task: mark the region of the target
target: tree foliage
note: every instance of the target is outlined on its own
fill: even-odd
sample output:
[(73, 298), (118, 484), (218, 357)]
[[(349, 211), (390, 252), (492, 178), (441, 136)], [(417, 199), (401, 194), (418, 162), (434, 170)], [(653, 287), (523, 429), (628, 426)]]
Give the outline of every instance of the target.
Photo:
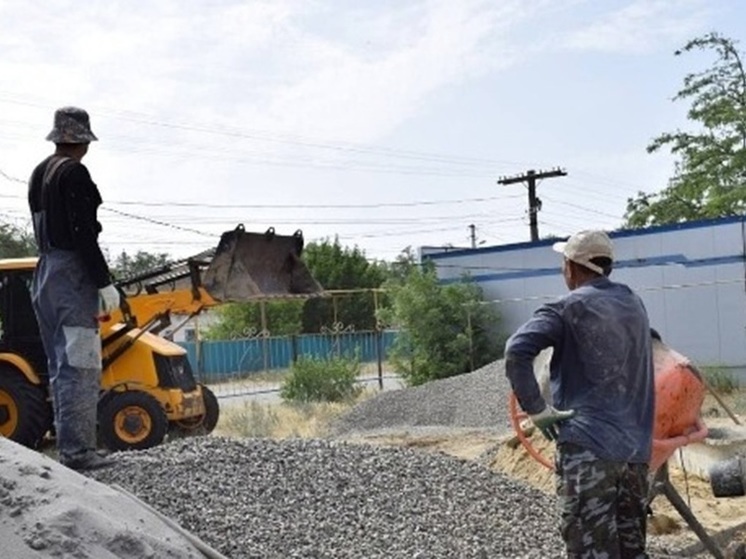
[(383, 320), (399, 327), (399, 334), (389, 357), (397, 370), (410, 385), (418, 385), (431, 380), (453, 376), (478, 368), (498, 358), (502, 353), (504, 341), (499, 333), (499, 316), (493, 307), (481, 304), (482, 294), (479, 287), (466, 279), (461, 282), (444, 285), (439, 283), (434, 266), (427, 262), (421, 266), (411, 265), (411, 254), (399, 259), (400, 270), (408, 270), (404, 278), (395, 278), (385, 284), (390, 296), (391, 307), (380, 312)]
[(144, 251), (138, 251), (133, 255), (129, 255), (126, 251), (122, 251), (113, 261), (111, 267), (112, 273), (118, 278), (125, 278), (141, 274), (165, 265), (171, 260), (169, 254), (165, 253), (152, 253)]
[(0, 226), (0, 258), (15, 258), (33, 256), (37, 254), (36, 244), (33, 235), (30, 231), (8, 223), (2, 223)]
[[(206, 329), (205, 338), (214, 340), (246, 338), (255, 336), (262, 332), (262, 325), (261, 308), (259, 303), (233, 303), (219, 307), (214, 311), (218, 318), (214, 325)], [(267, 330), (273, 335), (285, 335), (300, 334), (302, 327), (303, 300), (289, 300), (287, 301), (273, 301), (265, 303), (265, 317)]]
[(714, 32), (689, 41), (676, 55), (697, 51), (715, 52), (717, 58), (713, 65), (703, 71), (689, 74), (685, 77), (683, 86), (673, 100), (691, 102), (687, 117), (700, 128), (692, 132), (679, 130), (659, 135), (647, 148), (650, 153), (666, 148), (679, 157), (674, 174), (666, 188), (656, 193), (638, 193), (637, 197), (629, 199), (626, 214), (626, 226), (636, 227), (742, 214), (746, 208), (746, 74), (744, 70), (742, 54), (737, 50), (735, 41)]
[[(358, 289), (363, 288), (379, 288), (387, 277), (386, 267), (381, 264), (370, 262), (359, 248), (342, 247), (336, 237), (333, 241), (326, 240), (318, 243), (309, 243), (304, 252), (304, 259), (312, 274), (326, 290)], [(330, 327), (336, 323), (342, 326), (350, 326), (358, 330), (374, 329), (376, 325), (375, 302), (371, 293), (353, 293), (339, 298), (335, 301), (329, 298), (308, 300), (304, 308), (303, 317), (303, 332), (318, 332), (324, 327)]]

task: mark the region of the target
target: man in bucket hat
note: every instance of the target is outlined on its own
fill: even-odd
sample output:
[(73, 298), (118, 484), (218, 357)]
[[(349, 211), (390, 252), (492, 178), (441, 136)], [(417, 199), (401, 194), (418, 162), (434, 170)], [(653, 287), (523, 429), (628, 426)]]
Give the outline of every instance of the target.
[[(558, 301), (543, 305), (507, 342), (505, 363), (506, 373), (522, 408), (546, 437), (557, 442), (556, 462), (557, 488), (561, 506), (561, 530), (569, 558), (603, 557), (616, 558), (645, 558), (648, 461), (651, 457), (654, 414), (654, 381), (650, 329), (647, 314), (641, 299), (626, 286), (609, 280), (613, 264), (613, 247), (608, 235), (602, 231), (580, 231), (564, 242), (555, 244), (554, 249), (563, 254), (563, 276), (570, 293)], [(552, 402), (545, 402), (533, 372), (533, 360), (544, 348), (553, 347), (550, 371)]]
[(48, 362), (48, 369), (60, 463), (77, 470), (89, 470), (109, 466), (112, 461), (96, 452), (96, 436), (97, 406), (102, 368), (98, 316), (109, 312), (120, 305), (119, 293), (113, 285), (108, 266), (98, 244), (101, 227), (97, 220), (97, 208), (102, 202), (98, 189), (81, 161), (87, 152), (89, 143), (98, 140), (91, 130), (87, 112), (77, 107), (64, 107), (55, 112), (53, 129), (46, 139), (55, 143), (55, 153), (45, 159), (34, 169), (29, 182), (29, 202), (39, 257), (31, 288), (32, 300)]

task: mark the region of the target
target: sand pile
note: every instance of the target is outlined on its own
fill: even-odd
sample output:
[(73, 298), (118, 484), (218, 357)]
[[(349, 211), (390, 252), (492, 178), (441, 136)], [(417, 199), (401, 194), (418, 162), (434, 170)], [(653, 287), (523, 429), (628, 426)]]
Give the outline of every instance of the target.
[(15, 559), (32, 559), (55, 557), (82, 559), (162, 559), (195, 559), (204, 557), (186, 539), (136, 502), (115, 490), (66, 468), (46, 456), (0, 437), (0, 556)]

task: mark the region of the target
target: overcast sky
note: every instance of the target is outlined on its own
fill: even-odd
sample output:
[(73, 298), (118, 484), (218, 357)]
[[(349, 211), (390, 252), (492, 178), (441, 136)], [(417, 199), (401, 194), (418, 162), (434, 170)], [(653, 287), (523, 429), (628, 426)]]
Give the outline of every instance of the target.
[(645, 147), (656, 134), (686, 126), (686, 104), (671, 102), (686, 73), (705, 68), (714, 58), (702, 55), (672, 56), (690, 38), (713, 29), (738, 40), (746, 38), (746, 3), (735, 0), (669, 0), (593, 1), (512, 0), (354, 1), (296, 0), (45, 1), (0, 0), (0, 219), (27, 225), (26, 181), (33, 168), (54, 147), (45, 141), (57, 106), (78, 105), (88, 110), (97, 137), (84, 161), (103, 195), (101, 244), (112, 254), (150, 250), (185, 257), (215, 245), (220, 233), (243, 222), (248, 230), (264, 231), (269, 225), (286, 234), (302, 228), (307, 241), (337, 236), (344, 245), (361, 247), (370, 258), (393, 259), (405, 246), (444, 245), (469, 246), (469, 224), (475, 224), (477, 241), (487, 246), (528, 240), (527, 197), (523, 185), (499, 186), (496, 180), (534, 169), (564, 168), (569, 176), (540, 182), (540, 235), (566, 235), (585, 227), (615, 228), (621, 224), (627, 198), (642, 190), (660, 190), (672, 172), (673, 160), (668, 154), (647, 155)]

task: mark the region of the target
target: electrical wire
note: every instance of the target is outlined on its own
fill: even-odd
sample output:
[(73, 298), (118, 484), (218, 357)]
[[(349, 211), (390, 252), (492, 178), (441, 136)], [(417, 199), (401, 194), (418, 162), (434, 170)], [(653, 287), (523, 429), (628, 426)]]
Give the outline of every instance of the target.
[[(279, 134), (273, 132), (223, 126), (196, 124), (161, 120), (151, 115), (129, 111), (121, 111), (98, 106), (95, 112), (117, 119), (144, 125), (185, 132), (203, 133), (231, 138), (248, 139), (292, 145), (307, 148), (313, 148), (338, 152), (382, 155), (393, 158), (421, 160), (430, 162), (453, 163), (464, 165), (493, 167), (498, 165), (524, 166), (525, 162), (491, 160), (491, 159), (423, 152), (414, 150), (399, 149), (341, 142), (333, 142), (286, 134)], [(0, 90), (0, 102), (45, 109), (50, 107), (50, 102), (30, 101), (26, 97), (22, 100), (9, 96), (9, 92)]]
[[(18, 178), (12, 176), (6, 173), (1, 169), (0, 170), (0, 176), (12, 182), (15, 182), (23, 184), (27, 184), (27, 181), (24, 181)], [(9, 197), (10, 196), (4, 195), (0, 195), (1, 196), (5, 197)]]
[[(329, 153), (388, 159), (409, 162), (422, 162), (446, 167), (405, 166), (379, 160), (368, 161), (357, 159), (319, 161), (317, 157), (302, 154), (287, 158), (268, 151), (228, 148), (211, 148), (210, 142), (190, 143), (186, 134), (180, 134), (176, 141), (169, 140), (168, 145), (151, 138), (118, 136), (112, 138), (114, 145), (120, 144), (120, 150), (129, 153), (144, 153), (181, 157), (233, 160), (237, 162), (287, 166), (310, 166), (320, 168), (450, 177), (482, 177), (497, 174), (495, 169), (501, 165), (536, 166), (513, 161), (502, 161), (476, 157), (457, 156), (412, 150), (330, 141), (258, 130), (162, 120), (143, 113), (111, 110), (104, 107), (97, 111), (106, 116), (141, 125), (169, 130), (217, 136), (229, 139), (234, 143), (248, 141), (280, 144)], [(195, 221), (194, 216), (176, 216), (168, 220), (115, 209), (111, 206), (235, 209), (314, 209), (318, 210), (402, 208), (504, 201), (521, 197), (521, 193), (498, 196), (451, 200), (420, 200), (407, 202), (344, 204), (232, 204), (117, 200), (108, 202), (101, 208), (126, 219), (133, 219), (155, 225), (211, 237), (218, 235), (172, 223), (181, 220)], [(598, 208), (590, 208), (557, 199), (552, 194), (543, 196), (547, 201), (583, 212), (616, 219), (621, 217)], [(50, 104), (42, 99), (14, 98), (12, 93), (0, 90), (0, 101), (47, 110)], [(362, 223), (394, 224), (407, 222), (403, 217), (400, 221), (392, 218), (388, 220), (327, 220), (317, 219), (305, 223), (309, 225), (344, 225)], [(400, 231), (374, 232), (363, 235), (350, 234), (345, 238), (370, 238), (438, 231), (433, 229), (419, 229), (412, 231)], [(640, 187), (622, 181), (599, 176), (581, 169), (574, 169), (573, 173), (593, 178), (595, 183)], [(562, 181), (567, 190), (608, 202), (609, 196)], [(462, 217), (466, 219), (489, 217), (497, 219), (499, 223), (521, 221), (525, 218), (504, 218), (494, 213), (490, 215), (472, 214)], [(541, 218), (542, 223), (562, 229), (574, 228), (569, 222), (553, 223), (561, 216), (550, 213), (551, 221)], [(412, 218), (412, 224), (439, 221), (439, 217)], [(0, 170), (0, 175), (7, 180), (21, 184), (27, 183)], [(24, 126), (21, 120), (5, 120), (13, 127)], [(25, 197), (2, 194), (3, 198), (20, 200)], [(202, 217), (199, 221), (204, 224), (211, 223), (209, 219)], [(574, 213), (578, 220), (582, 219), (578, 213)]]
[[(107, 201), (105, 205), (139, 206), (144, 207), (185, 207), (223, 209), (329, 209), (368, 209), (446, 205), (454, 205), (470, 203), (484, 203), (496, 201), (502, 201), (518, 197), (516, 194), (499, 196), (436, 200), (422, 200), (407, 202), (391, 202), (343, 204), (238, 204), (199, 202), (184, 202), (115, 200)], [(27, 182), (10, 175), (0, 169), (0, 175), (8, 180), (25, 184)], [(21, 199), (26, 197), (18, 195), (0, 194), (0, 197)]]
[(102, 207), (104, 210), (134, 219), (149, 222), (154, 224), (171, 228), (178, 230), (195, 233), (207, 237), (219, 237), (219, 235), (212, 234), (190, 228), (184, 227), (161, 221), (142, 216), (135, 215), (110, 208)]
[(408, 202), (395, 202), (344, 204), (223, 204), (192, 202), (155, 202), (120, 200), (114, 200), (106, 203), (114, 205), (128, 205), (148, 207), (190, 207), (224, 209), (252, 209), (256, 208), (263, 209), (275, 208), (280, 209), (371, 209), (401, 207), (409, 207), (443, 205), (471, 203), (481, 203), (505, 200), (516, 196), (496, 196), (490, 197), (467, 198), (444, 200), (423, 200)]
[(606, 212), (595, 209), (591, 207), (585, 207), (578, 204), (573, 203), (562, 200), (558, 200), (550, 196), (543, 195), (541, 199), (550, 201), (553, 203), (577, 209), (582, 211), (616, 219), (620, 219), (619, 215)]

